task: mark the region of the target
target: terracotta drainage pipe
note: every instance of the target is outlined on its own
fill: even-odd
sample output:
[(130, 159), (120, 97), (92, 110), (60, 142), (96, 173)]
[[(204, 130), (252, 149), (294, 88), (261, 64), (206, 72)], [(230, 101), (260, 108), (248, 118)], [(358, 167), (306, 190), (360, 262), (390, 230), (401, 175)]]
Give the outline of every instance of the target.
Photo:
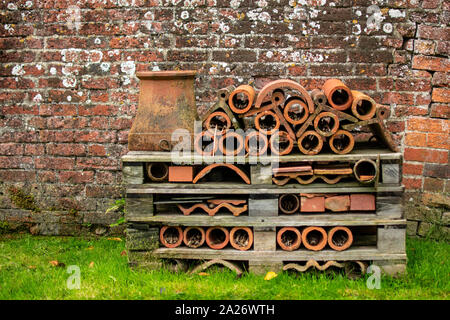
[(247, 153), (251, 156), (257, 156), (261, 155), (266, 154), (268, 147), (269, 143), (266, 135), (260, 132), (256, 131), (252, 131), (246, 136), (245, 141), (245, 148)]
[(212, 113), (206, 118), (206, 119), (204, 123), (205, 127), (208, 131), (214, 135), (215, 134), (224, 134), (227, 130), (231, 128), (231, 121), (229, 117), (225, 112), (217, 111)]
[(336, 133), (339, 128), (339, 120), (337, 116), (333, 113), (329, 112), (322, 112), (315, 118), (314, 123), (314, 127), (317, 132), (321, 135), (325, 137), (327, 137), (331, 136), (335, 133)]
[(353, 99), (352, 93), (350, 89), (341, 81), (337, 79), (329, 79), (323, 85), (322, 89), (327, 98), (328, 102), (334, 109), (341, 110), (346, 110), (351, 106)]
[(203, 245), (206, 237), (204, 229), (199, 227), (188, 227), (184, 230), (183, 235), (183, 241), (185, 245), (191, 248), (197, 248)]
[(229, 243), (230, 237), (229, 232), (226, 228), (222, 227), (209, 227), (206, 232), (206, 242), (209, 247), (216, 250), (223, 249)]
[(297, 125), (301, 124), (305, 122), (309, 115), (309, 111), (307, 106), (305, 102), (297, 97), (293, 97), (295, 98), (289, 99), (285, 105), (283, 113), (286, 120), (287, 121), (293, 125)]
[(376, 102), (370, 97), (361, 92), (352, 90), (353, 100), (351, 108), (352, 112), (358, 119), (363, 120), (368, 120), (374, 117), (377, 109), (376, 106)]
[(278, 205), (281, 212), (285, 214), (292, 214), (298, 211), (300, 207), (300, 200), (298, 196), (294, 194), (282, 194), (279, 198), (279, 200)]
[(312, 89), (311, 95), (310, 93), (312, 99), (316, 105), (326, 105), (327, 101), (327, 98), (323, 91), (319, 89), (314, 89), (313, 91)]
[(248, 85), (241, 85), (234, 90), (230, 95), (228, 101), (229, 106), (232, 111), (238, 114), (243, 114), (250, 110), (256, 95), (254, 88)]
[[(214, 156), (217, 151), (219, 146), (217, 142), (217, 138), (211, 133), (208, 131), (202, 131), (202, 132), (196, 135), (194, 142), (194, 148), (197, 154), (204, 156)], [(203, 143), (207, 143), (205, 150)]]
[(302, 233), (302, 241), (304, 245), (307, 249), (315, 251), (319, 251), (321, 250), (326, 246), (327, 242), (327, 234), (323, 227), (315, 227), (311, 226), (313, 227), (308, 227), (303, 230)]
[(163, 226), (160, 231), (160, 240), (163, 245), (168, 248), (175, 248), (179, 246), (183, 241), (183, 232), (180, 226)]
[(255, 126), (257, 130), (264, 134), (269, 135), (273, 134), (273, 133), (279, 129), (280, 125), (280, 120), (276, 114), (274, 112), (270, 111), (266, 111), (257, 114), (254, 121), (255, 121)]
[(287, 251), (291, 251), (295, 250), (299, 248), (302, 242), (302, 236), (300, 232), (297, 228), (293, 227), (282, 227), (277, 233), (277, 242), (281, 249)]
[[(244, 148), (244, 141), (243, 137), (239, 134), (235, 132), (227, 132), (226, 134), (221, 136), (218, 142), (219, 148), (223, 155), (238, 155)], [(232, 141), (231, 143), (229, 142)]]
[(277, 155), (284, 155), (288, 154), (292, 151), (294, 144), (294, 140), (290, 137), (288, 133), (284, 131), (277, 131), (276, 133), (272, 135), (269, 142), (272, 154)]
[(283, 105), (285, 101), (285, 95), (283, 90), (281, 89), (275, 89), (272, 94), (271, 99), (272, 104), (278, 106)]
[(354, 175), (357, 180), (362, 183), (367, 184), (374, 182), (378, 174), (378, 167), (376, 163), (372, 160), (370, 159), (361, 159), (354, 164), (353, 171)]
[(149, 178), (153, 181), (162, 181), (166, 179), (167, 179), (169, 172), (169, 168), (167, 164), (163, 163), (148, 163), (147, 166), (147, 171)]
[(351, 245), (353, 242), (353, 237), (352, 233), (349, 228), (345, 227), (334, 227), (328, 231), (328, 243), (330, 247), (334, 250), (338, 251), (342, 251), (348, 249)]
[(323, 139), (316, 131), (310, 130), (303, 133), (298, 140), (298, 147), (302, 153), (310, 155), (314, 155), (319, 153), (321, 150), (323, 146)]
[(337, 153), (338, 154), (346, 154), (352, 151), (355, 142), (354, 139), (353, 135), (348, 131), (344, 130), (338, 130), (329, 140), (329, 145), (333, 152)]
[(234, 249), (245, 251), (250, 249), (253, 243), (253, 233), (251, 229), (247, 227), (235, 227), (231, 229), (230, 234), (230, 243)]

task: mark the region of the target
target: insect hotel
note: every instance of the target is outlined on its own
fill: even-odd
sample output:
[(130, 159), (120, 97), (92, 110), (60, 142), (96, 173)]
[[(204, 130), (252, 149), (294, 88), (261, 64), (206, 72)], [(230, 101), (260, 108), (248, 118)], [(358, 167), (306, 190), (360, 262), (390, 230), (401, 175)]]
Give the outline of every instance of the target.
[(370, 264), (378, 265), (384, 273), (394, 275), (406, 272), (406, 258), (405, 249), (406, 221), (403, 216), (401, 201), (402, 192), (400, 167), (402, 158), (384, 124), (390, 110), (362, 92), (352, 90), (338, 79), (328, 79), (322, 87), (309, 92), (299, 83), (288, 79), (280, 79), (267, 83), (259, 92), (249, 85), (224, 88), (218, 91), (214, 105), (200, 119), (197, 113), (194, 90), (195, 71), (137, 72), (140, 83), (139, 107), (129, 135), (129, 152), (122, 157), (123, 181), (126, 186), (127, 247), (130, 265), (157, 268), (167, 264), (184, 271), (196, 273), (216, 264), (230, 268), (240, 274), (244, 271), (262, 274), (268, 271), (281, 272), (291, 270), (302, 272), (312, 268), (323, 270), (333, 267), (363, 274)]

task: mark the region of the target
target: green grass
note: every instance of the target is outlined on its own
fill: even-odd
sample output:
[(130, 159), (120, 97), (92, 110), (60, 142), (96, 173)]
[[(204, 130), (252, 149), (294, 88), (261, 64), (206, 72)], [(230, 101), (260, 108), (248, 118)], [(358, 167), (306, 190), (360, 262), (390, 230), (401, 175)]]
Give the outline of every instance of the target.
[[(265, 281), (263, 277), (250, 274), (237, 279), (232, 271), (207, 270), (208, 276), (178, 274), (167, 271), (138, 271), (128, 268), (126, 255), (121, 255), (124, 249), (124, 241), (113, 241), (105, 239), (89, 239), (53, 237), (37, 237), (26, 235), (8, 235), (0, 237), (0, 299), (448, 299), (450, 290), (449, 243), (427, 240), (407, 239), (408, 262), (407, 275), (398, 279), (382, 276), (381, 289), (367, 289), (366, 279), (350, 280), (340, 273), (328, 274), (317, 272), (310, 272), (302, 274), (281, 274), (269, 281)], [(67, 270), (68, 265), (79, 265), (81, 272), (81, 288), (77, 290), (69, 290), (66, 285), (68, 275)], [(52, 266), (49, 262), (55, 260), (66, 265), (61, 267)], [(91, 262), (95, 263), (90, 267)]]

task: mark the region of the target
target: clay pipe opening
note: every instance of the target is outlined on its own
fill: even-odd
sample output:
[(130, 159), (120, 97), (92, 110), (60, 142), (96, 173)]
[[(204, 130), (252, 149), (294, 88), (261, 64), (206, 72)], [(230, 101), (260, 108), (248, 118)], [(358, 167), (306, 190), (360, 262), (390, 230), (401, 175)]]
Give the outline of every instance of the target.
[(378, 174), (378, 167), (376, 163), (372, 160), (368, 159), (361, 159), (354, 164), (353, 171), (354, 175), (358, 181), (362, 183), (367, 184), (374, 182)]
[(197, 154), (204, 156), (214, 156), (218, 149), (217, 137), (208, 131), (202, 131), (202, 132), (196, 135), (194, 142), (194, 150), (195, 150)]
[(294, 194), (283, 194), (279, 197), (279, 201), (278, 203), (280, 211), (285, 214), (292, 214), (299, 210), (300, 206), (300, 200), (298, 196)]
[(295, 250), (299, 248), (302, 242), (302, 236), (300, 232), (297, 228), (291, 227), (283, 227), (278, 231), (277, 236), (277, 242), (281, 249), (287, 251), (291, 251)]
[(276, 133), (272, 135), (269, 142), (272, 154), (277, 155), (284, 155), (288, 154), (292, 151), (294, 144), (294, 142), (287, 132), (283, 131), (277, 131)]
[(232, 111), (238, 114), (242, 114), (248, 112), (251, 107), (255, 98), (256, 94), (254, 88), (248, 85), (241, 85), (234, 90), (230, 95), (228, 101), (229, 106)]
[(257, 130), (264, 134), (269, 135), (273, 134), (275, 131), (279, 129), (280, 125), (280, 120), (276, 114), (270, 111), (266, 111), (264, 112), (258, 113), (256, 117), (255, 118), (255, 126)]
[(242, 136), (235, 132), (227, 132), (226, 134), (221, 136), (218, 143), (219, 147), (220, 152), (221, 151), (223, 155), (238, 155), (244, 148), (244, 140)]
[(183, 241), (185, 245), (191, 248), (197, 248), (203, 245), (206, 237), (204, 229), (199, 227), (188, 227), (184, 230), (183, 235)]
[(352, 104), (353, 98), (351, 91), (343, 82), (337, 79), (329, 79), (323, 85), (322, 89), (326, 96), (329, 104), (335, 109), (340, 110), (345, 110), (349, 108)]
[(323, 142), (322, 138), (316, 131), (310, 130), (303, 133), (298, 140), (298, 146), (300, 150), (303, 154), (312, 155), (318, 154), (321, 150), (323, 146)]
[(334, 227), (328, 231), (328, 243), (330, 247), (334, 250), (338, 251), (342, 251), (348, 249), (351, 245), (353, 242), (353, 237), (352, 233), (349, 228), (345, 227)]
[(329, 140), (329, 145), (333, 152), (337, 153), (338, 154), (346, 154), (352, 151), (355, 142), (354, 139), (353, 135), (348, 131), (344, 130), (338, 130)]
[(303, 102), (300, 98), (296, 97), (289, 99), (285, 105), (283, 113), (286, 120), (290, 123), (294, 125), (302, 124), (308, 118), (309, 114), (308, 108), (305, 102)]
[(323, 227), (308, 227), (303, 230), (302, 235), (302, 241), (304, 245), (307, 249), (315, 251), (319, 251), (323, 249), (327, 243), (327, 234)]
[(252, 131), (246, 136), (245, 141), (245, 148), (247, 153), (251, 156), (257, 156), (265, 154), (268, 148), (268, 140), (266, 135), (260, 132), (256, 131)]
[(370, 97), (366, 95), (361, 92), (352, 90), (353, 100), (351, 108), (352, 112), (358, 119), (363, 120), (367, 120), (373, 118), (377, 110), (376, 106), (376, 102)]
[(250, 249), (253, 243), (253, 233), (251, 229), (247, 227), (235, 227), (231, 229), (230, 234), (230, 243), (234, 249), (245, 251)]
[(272, 104), (278, 106), (284, 104), (285, 100), (285, 95), (283, 90), (279, 89), (275, 89), (272, 94), (271, 99)]
[(160, 231), (160, 240), (163, 245), (168, 248), (174, 248), (179, 246), (183, 241), (183, 232), (181, 228), (182, 227), (174, 226), (163, 226)]
[(227, 130), (231, 128), (231, 121), (229, 117), (225, 112), (217, 111), (212, 113), (206, 118), (205, 123), (204, 122), (205, 127), (210, 133), (215, 134), (224, 134)]
[(168, 178), (169, 168), (167, 164), (163, 163), (148, 163), (147, 166), (147, 171), (149, 178), (153, 181), (162, 181)]
[(310, 95), (316, 105), (326, 105), (327, 101), (327, 100), (326, 96), (322, 90), (318, 89), (313, 89)]
[(226, 228), (222, 227), (209, 227), (206, 232), (206, 242), (209, 247), (216, 250), (223, 249), (229, 242), (230, 237), (229, 232)]
[(336, 133), (339, 128), (339, 120), (337, 116), (333, 113), (329, 112), (322, 112), (315, 118), (314, 123), (314, 127), (317, 132), (321, 135), (325, 137), (328, 137)]

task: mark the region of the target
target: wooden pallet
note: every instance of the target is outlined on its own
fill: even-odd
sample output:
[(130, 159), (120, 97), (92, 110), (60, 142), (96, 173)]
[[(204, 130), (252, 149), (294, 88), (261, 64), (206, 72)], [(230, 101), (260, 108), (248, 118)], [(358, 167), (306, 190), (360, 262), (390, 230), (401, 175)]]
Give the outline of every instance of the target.
[[(144, 169), (146, 162), (163, 162), (170, 163), (174, 161), (169, 152), (130, 152), (122, 158), (124, 181), (126, 192), (127, 247), (129, 251), (129, 261), (131, 265), (140, 265), (158, 269), (164, 259), (246, 261), (250, 272), (262, 273), (268, 270), (280, 271), (285, 264), (291, 262), (304, 262), (312, 259), (318, 261), (362, 261), (373, 262), (381, 267), (388, 274), (404, 273), (406, 269), (406, 255), (405, 248), (406, 226), (401, 203), (401, 195), (403, 188), (400, 184), (402, 155), (388, 150), (368, 149), (353, 152), (345, 155), (321, 154), (315, 156), (291, 155), (275, 158), (268, 156), (254, 164), (251, 158), (235, 157), (236, 162), (246, 166), (250, 175), (251, 185), (237, 182), (175, 183), (148, 183), (145, 178)], [(261, 165), (276, 159), (283, 163), (304, 161), (313, 162), (333, 161), (354, 162), (362, 159), (372, 159), (380, 162), (380, 178), (376, 184), (364, 185), (357, 182), (346, 182), (329, 185), (325, 183), (314, 183), (309, 185), (291, 184), (283, 186), (273, 185), (271, 177), (272, 169), (271, 165)], [(342, 252), (327, 249), (317, 252), (301, 249), (290, 252), (284, 251), (276, 246), (276, 229), (285, 226), (303, 227), (308, 226), (324, 226), (372, 227), (376, 229), (375, 242), (367, 246), (352, 247)], [(160, 247), (159, 238), (159, 228), (164, 225), (177, 226), (222, 226), (226, 227), (247, 226), (252, 228), (254, 235), (254, 245), (250, 251), (241, 251), (230, 248), (215, 250), (205, 247), (194, 249), (185, 247), (171, 248)], [(376, 212), (357, 212), (281, 215), (278, 211), (278, 196), (287, 193), (324, 193), (331, 194), (372, 193), (376, 194)], [(248, 212), (237, 217), (226, 213), (219, 213), (214, 216), (199, 214), (183, 215), (177, 210), (162, 212), (155, 211), (154, 198), (162, 195), (185, 196), (190, 194), (201, 195), (236, 195), (248, 200)], [(203, 165), (218, 159), (206, 159), (189, 154), (176, 158), (176, 163)]]

